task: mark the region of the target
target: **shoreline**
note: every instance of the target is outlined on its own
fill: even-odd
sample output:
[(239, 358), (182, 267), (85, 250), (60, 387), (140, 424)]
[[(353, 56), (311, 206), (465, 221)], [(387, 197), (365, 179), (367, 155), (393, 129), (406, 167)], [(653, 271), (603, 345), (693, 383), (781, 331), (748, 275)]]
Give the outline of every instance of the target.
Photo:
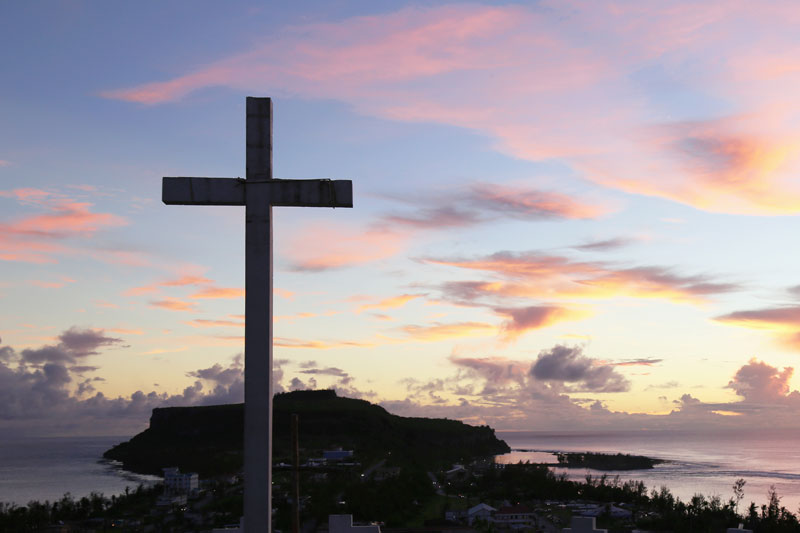
[(659, 458), (641, 455), (585, 451), (569, 451), (550, 449), (512, 448), (510, 453), (495, 456), (495, 463), (504, 464), (502, 461), (498, 462), (497, 458), (517, 453), (544, 454), (555, 456), (558, 462), (536, 461), (530, 463), (540, 464), (548, 467), (573, 469), (578, 468), (583, 468), (600, 471), (613, 471), (626, 472), (644, 470), (651, 470), (657, 465), (666, 463), (670, 461)]

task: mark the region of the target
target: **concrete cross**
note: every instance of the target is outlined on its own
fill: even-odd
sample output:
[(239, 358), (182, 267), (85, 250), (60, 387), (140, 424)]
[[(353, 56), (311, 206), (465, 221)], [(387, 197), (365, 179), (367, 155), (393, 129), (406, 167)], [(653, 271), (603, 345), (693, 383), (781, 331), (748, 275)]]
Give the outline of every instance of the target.
[(270, 98), (248, 97), (246, 101), (246, 179), (224, 178), (163, 177), (162, 202), (171, 205), (245, 205), (246, 228), (245, 251), (245, 377), (244, 478), (244, 529), (249, 533), (268, 533), (271, 529), (272, 409), (273, 320), (272, 315), (273, 280), (272, 269), (272, 206), (352, 207), (352, 182), (348, 180), (288, 180), (274, 179), (272, 169), (272, 103)]

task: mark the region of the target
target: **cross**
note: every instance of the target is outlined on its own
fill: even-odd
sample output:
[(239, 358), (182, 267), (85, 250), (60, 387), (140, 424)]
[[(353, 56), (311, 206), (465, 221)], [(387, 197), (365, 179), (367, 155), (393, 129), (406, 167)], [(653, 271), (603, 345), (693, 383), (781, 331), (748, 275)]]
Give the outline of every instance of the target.
[(272, 206), (352, 207), (352, 182), (348, 180), (285, 180), (273, 178), (272, 161), (272, 103), (270, 98), (247, 97), (246, 102), (246, 178), (163, 177), (162, 200), (167, 205), (244, 205), (246, 222), (245, 257), (245, 339), (244, 516), (244, 530), (250, 533), (269, 533), (271, 529), (272, 409), (273, 324), (272, 315), (273, 280), (272, 269)]

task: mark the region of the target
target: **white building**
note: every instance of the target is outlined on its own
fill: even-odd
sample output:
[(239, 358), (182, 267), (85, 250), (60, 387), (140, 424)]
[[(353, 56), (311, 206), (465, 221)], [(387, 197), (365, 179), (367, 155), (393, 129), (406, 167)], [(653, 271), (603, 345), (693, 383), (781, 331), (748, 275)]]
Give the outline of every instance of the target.
[(481, 520), (488, 522), (492, 516), (496, 509), (484, 503), (480, 503), (475, 506), (471, 508), (467, 511), (467, 520), (468, 524), (472, 525), (475, 520)]
[(189, 494), (197, 492), (199, 485), (199, 477), (197, 473), (188, 473), (182, 474), (177, 467), (163, 468), (164, 476), (164, 485), (166, 494)]

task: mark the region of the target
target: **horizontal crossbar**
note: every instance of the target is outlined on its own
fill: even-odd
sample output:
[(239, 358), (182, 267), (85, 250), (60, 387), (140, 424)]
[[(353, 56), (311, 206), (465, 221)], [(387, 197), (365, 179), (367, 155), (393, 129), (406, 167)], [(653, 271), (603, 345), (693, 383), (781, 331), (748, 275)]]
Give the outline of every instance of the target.
[(337, 207), (353, 207), (352, 188), (352, 180), (328, 180), (320, 179), (298, 180), (244, 180), (237, 178), (164, 177), (162, 184), (162, 202), (169, 205), (246, 205), (246, 191), (248, 187), (269, 187), (268, 196), (270, 205), (277, 206)]

